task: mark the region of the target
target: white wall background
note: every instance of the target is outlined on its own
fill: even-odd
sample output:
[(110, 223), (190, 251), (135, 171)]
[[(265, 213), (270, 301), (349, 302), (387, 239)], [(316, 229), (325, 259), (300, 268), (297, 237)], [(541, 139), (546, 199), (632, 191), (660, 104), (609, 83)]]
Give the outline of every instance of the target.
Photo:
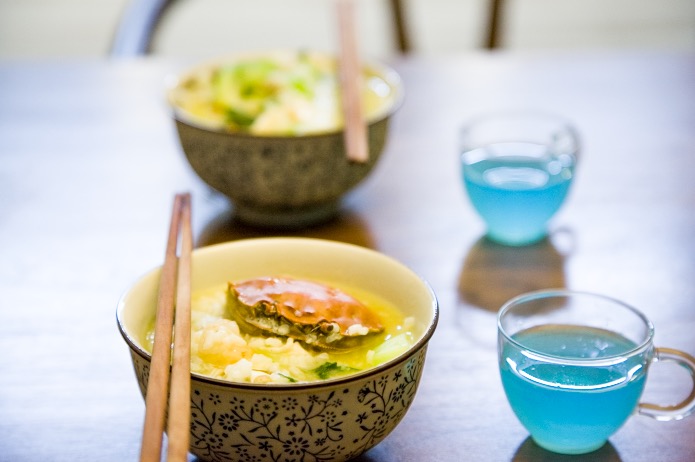
[[(507, 0), (504, 42), (508, 49), (581, 48), (639, 48), (681, 50), (695, 50), (695, 0)], [(155, 41), (155, 52), (165, 55), (194, 56), (212, 56), (244, 49), (260, 49), (299, 46), (333, 49), (337, 46), (333, 5), (332, 0), (180, 0), (170, 12)], [(70, 57), (107, 55), (114, 29), (129, 0), (0, 0), (0, 57)], [(482, 44), (487, 0), (405, 0), (415, 49), (424, 53), (443, 53), (476, 49)], [(394, 51), (387, 0), (357, 0), (360, 45), (364, 53), (374, 56), (386, 56)]]

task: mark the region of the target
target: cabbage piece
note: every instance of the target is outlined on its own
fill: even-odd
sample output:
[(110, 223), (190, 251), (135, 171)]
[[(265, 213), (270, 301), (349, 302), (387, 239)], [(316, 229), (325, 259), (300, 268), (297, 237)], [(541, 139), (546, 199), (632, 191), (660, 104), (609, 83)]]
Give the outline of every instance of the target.
[(381, 364), (394, 358), (406, 351), (412, 344), (411, 333), (401, 333), (403, 334), (396, 335), (386, 340), (373, 350), (373, 355), (371, 355), (369, 359), (372, 364)]

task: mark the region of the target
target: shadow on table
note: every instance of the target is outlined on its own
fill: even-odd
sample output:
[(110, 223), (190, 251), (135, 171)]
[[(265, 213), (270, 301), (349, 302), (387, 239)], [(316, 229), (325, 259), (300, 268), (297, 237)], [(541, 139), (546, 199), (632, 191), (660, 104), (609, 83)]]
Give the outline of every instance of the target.
[(470, 249), (464, 260), (458, 282), (458, 291), (460, 299), (463, 303), (496, 313), (505, 302), (516, 296), (529, 291), (554, 288), (564, 288), (566, 284), (564, 269), (565, 255), (550, 237), (532, 245), (515, 247), (501, 245), (482, 236)]
[(511, 462), (621, 462), (621, 458), (614, 446), (609, 442), (596, 451), (587, 454), (579, 455), (564, 455), (551, 452), (544, 449), (537, 445), (530, 436), (518, 448)]
[(348, 210), (344, 211), (332, 219), (324, 223), (310, 227), (295, 230), (289, 229), (266, 229), (253, 227), (246, 225), (235, 218), (232, 210), (226, 210), (215, 217), (207, 223), (199, 234), (196, 244), (199, 247), (231, 241), (250, 238), (271, 237), (300, 237), (324, 239), (345, 242), (369, 248), (374, 248), (374, 242), (367, 226), (360, 216)]

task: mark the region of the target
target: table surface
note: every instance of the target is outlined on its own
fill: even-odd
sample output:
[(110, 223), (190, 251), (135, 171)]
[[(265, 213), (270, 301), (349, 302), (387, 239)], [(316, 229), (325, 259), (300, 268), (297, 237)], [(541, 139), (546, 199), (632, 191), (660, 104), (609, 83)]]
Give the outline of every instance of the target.
[[(176, 191), (193, 192), (195, 246), (251, 237), (283, 234), (324, 238), (364, 245), (399, 259), (430, 282), (440, 301), (441, 318), (429, 350), (421, 386), (408, 414), (392, 435), (359, 459), (363, 461), (514, 461), (562, 459), (533, 445), (506, 402), (496, 367), (496, 310), (506, 299), (529, 290), (558, 287), (597, 292), (619, 298), (643, 310), (656, 326), (656, 344), (695, 352), (695, 54), (643, 52), (467, 55), (395, 58), (391, 63), (403, 76), (407, 98), (394, 118), (385, 153), (373, 174), (346, 197), (339, 216), (327, 224), (296, 232), (270, 232), (247, 228), (235, 221), (228, 201), (204, 186), (185, 162), (164, 102), (162, 87), (165, 77), (189, 63), (146, 59), (127, 61), (17, 61), (0, 63), (0, 431), (0, 461), (83, 461), (136, 460), (144, 410), (127, 349), (116, 328), (115, 309), (120, 295), (139, 275), (162, 262), (171, 202)], [(508, 249), (485, 240), (483, 227), (462, 190), (457, 157), (458, 130), (464, 122), (476, 114), (512, 108), (534, 108), (562, 113), (574, 121), (582, 136), (583, 148), (576, 181), (566, 204), (553, 221), (550, 238), (534, 246)], [(627, 461), (692, 461), (695, 457), (695, 417), (667, 423), (636, 415), (599, 452), (572, 460)], [(690, 392), (687, 375), (679, 367), (654, 366), (645, 397), (672, 404)]]

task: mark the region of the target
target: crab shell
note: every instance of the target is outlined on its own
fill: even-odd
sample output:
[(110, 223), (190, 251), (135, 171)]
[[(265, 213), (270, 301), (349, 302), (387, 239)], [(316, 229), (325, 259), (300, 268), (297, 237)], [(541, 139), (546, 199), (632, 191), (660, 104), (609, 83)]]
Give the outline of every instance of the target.
[(363, 304), (341, 290), (316, 282), (285, 277), (262, 277), (228, 284), (228, 301), (233, 317), (244, 326), (251, 327), (270, 333), (294, 338), (310, 345), (322, 348), (346, 348), (352, 346), (355, 340), (371, 334), (383, 331), (383, 327), (378, 316)]

